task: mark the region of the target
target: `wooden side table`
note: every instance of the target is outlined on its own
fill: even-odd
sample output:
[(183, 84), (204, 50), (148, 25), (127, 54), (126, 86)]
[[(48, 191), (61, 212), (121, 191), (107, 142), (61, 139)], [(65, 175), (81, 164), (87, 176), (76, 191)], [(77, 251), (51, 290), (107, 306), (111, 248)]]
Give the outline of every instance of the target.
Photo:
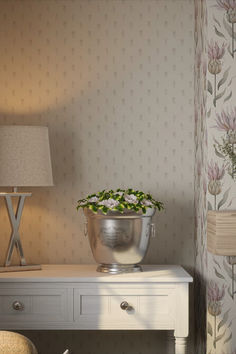
[(187, 340), (189, 328), (189, 284), (194, 279), (180, 266), (164, 265), (142, 266), (143, 272), (112, 275), (96, 272), (96, 265), (43, 265), (41, 270), (26, 272), (4, 273), (0, 274), (0, 328), (6, 330), (40, 329), (111, 330), (173, 330), (175, 338), (175, 354), (187, 354)]

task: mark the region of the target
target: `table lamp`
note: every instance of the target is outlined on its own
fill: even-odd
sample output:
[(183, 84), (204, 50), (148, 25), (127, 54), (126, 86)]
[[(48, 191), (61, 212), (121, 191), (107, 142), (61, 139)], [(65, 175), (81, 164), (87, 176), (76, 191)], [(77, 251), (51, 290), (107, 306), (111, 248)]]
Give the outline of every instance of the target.
[[(19, 229), (25, 198), (33, 194), (29, 192), (18, 192), (17, 187), (34, 187), (53, 186), (53, 181), (48, 132), (48, 128), (43, 126), (21, 126), (17, 125), (7, 126), (0, 125), (0, 187), (13, 187), (12, 192), (6, 192), (0, 193), (0, 197), (5, 199), (7, 209), (12, 230), (5, 263), (5, 266), (0, 267), (0, 272), (13, 271), (32, 270), (41, 269), (41, 265), (27, 265), (24, 255), (22, 244), (20, 238)], [(12, 266), (11, 262), (14, 246), (17, 248), (20, 258), (20, 266)], [(17, 196), (18, 202), (15, 213), (12, 201)]]

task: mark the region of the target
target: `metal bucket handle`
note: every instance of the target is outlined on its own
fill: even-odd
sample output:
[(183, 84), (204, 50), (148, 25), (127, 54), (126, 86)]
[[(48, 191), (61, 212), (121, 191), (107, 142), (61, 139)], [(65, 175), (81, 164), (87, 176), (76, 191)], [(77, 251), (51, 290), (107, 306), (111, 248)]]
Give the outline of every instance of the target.
[(153, 223), (151, 223), (150, 226), (150, 234), (151, 238), (155, 238), (156, 234), (155, 224)]
[(84, 222), (84, 236), (86, 237), (88, 234), (88, 223), (87, 218)]

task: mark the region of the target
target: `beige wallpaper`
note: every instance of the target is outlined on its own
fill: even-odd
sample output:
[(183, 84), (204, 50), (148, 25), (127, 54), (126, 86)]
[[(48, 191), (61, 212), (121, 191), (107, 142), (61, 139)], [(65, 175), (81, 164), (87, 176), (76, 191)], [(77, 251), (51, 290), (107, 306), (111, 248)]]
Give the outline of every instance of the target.
[[(193, 110), (193, 66), (194, 48), (193, 33), (194, 29), (193, 2), (189, 0), (121, 0), (10, 0), (0, 2), (0, 43), (1, 47), (0, 66), (0, 124), (20, 124), (47, 125), (49, 128), (55, 187), (40, 189), (32, 188), (33, 196), (26, 201), (21, 227), (21, 233), (27, 260), (36, 263), (89, 263), (93, 262), (87, 239), (83, 235), (83, 215), (75, 210), (76, 200), (91, 192), (106, 188), (126, 187), (130, 186), (148, 191), (165, 203), (166, 209), (156, 220), (158, 235), (152, 240), (145, 263), (180, 263), (191, 269), (194, 263), (193, 216), (193, 167), (194, 163)], [(157, 351), (156, 335), (147, 333), (137, 347), (135, 336), (124, 336), (124, 353), (134, 353), (146, 354), (147, 345), (151, 354)], [(1, 250), (0, 259), (3, 263), (10, 230), (3, 200), (0, 200)], [(63, 350), (70, 332), (62, 336), (54, 333), (50, 336), (41, 334), (40, 345), (50, 346), (50, 354), (58, 353), (58, 345)], [(81, 353), (94, 353), (93, 349), (96, 342), (97, 354), (109, 352), (110, 345), (105, 345), (101, 335), (94, 334), (94, 338)], [(73, 348), (85, 345), (86, 337), (80, 336), (79, 345), (73, 335)], [(57, 349), (53, 349), (52, 343), (56, 339)]]

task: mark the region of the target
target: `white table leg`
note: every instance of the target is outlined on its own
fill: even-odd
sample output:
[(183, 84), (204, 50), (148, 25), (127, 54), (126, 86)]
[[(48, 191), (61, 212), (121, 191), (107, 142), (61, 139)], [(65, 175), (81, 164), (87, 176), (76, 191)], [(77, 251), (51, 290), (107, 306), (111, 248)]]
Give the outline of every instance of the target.
[(175, 354), (187, 354), (187, 337), (175, 337)]

